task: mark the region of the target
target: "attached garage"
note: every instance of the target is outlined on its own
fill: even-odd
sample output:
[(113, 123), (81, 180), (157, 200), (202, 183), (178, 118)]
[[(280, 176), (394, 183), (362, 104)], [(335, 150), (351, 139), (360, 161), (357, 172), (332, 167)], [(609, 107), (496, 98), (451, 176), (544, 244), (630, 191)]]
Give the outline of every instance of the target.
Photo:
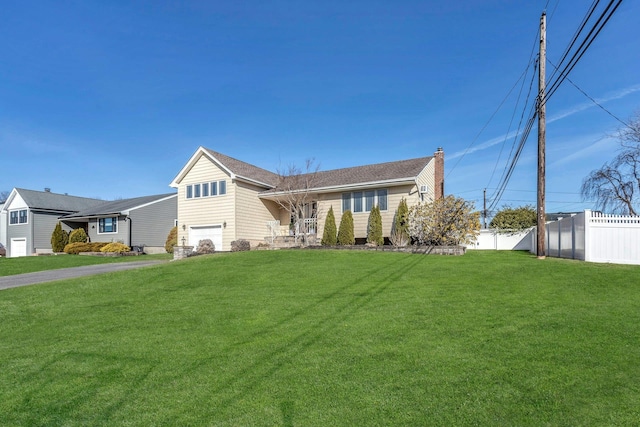
[(27, 256), (27, 238), (12, 238), (10, 248), (10, 257), (18, 257)]
[(205, 239), (209, 239), (213, 242), (216, 251), (222, 251), (222, 225), (209, 225), (207, 226), (194, 226), (190, 227), (189, 232), (189, 245), (197, 247), (199, 241)]

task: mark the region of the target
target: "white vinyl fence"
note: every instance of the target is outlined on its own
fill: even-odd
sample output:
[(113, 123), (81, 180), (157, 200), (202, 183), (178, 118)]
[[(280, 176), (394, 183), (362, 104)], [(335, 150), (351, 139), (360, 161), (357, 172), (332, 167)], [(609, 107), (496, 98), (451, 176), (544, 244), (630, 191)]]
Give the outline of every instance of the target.
[[(546, 225), (547, 256), (575, 259), (593, 262), (625, 264), (640, 264), (640, 217), (611, 215), (585, 210), (585, 212), (550, 223)], [(531, 250), (535, 253), (535, 234)]]
[(467, 249), (484, 250), (525, 250), (530, 251), (532, 247), (532, 239), (534, 239), (532, 229), (527, 230), (515, 233), (500, 233), (492, 229), (482, 229), (475, 243), (467, 246)]
[[(546, 256), (581, 260), (591, 262), (626, 264), (635, 264), (640, 265), (640, 217), (611, 215), (585, 210), (584, 212), (563, 218), (546, 224)], [(482, 230), (475, 244), (469, 245), (467, 249), (510, 250), (528, 250), (532, 253), (536, 253), (536, 228), (516, 234), (504, 234), (491, 230)]]

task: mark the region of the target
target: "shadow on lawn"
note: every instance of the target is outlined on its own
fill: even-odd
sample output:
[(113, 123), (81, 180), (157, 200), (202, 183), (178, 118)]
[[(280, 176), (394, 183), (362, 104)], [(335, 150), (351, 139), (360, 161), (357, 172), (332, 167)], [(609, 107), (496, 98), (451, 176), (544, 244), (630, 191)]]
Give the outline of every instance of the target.
[[(249, 343), (261, 336), (275, 333), (279, 330), (286, 329), (291, 321), (330, 301), (347, 290), (375, 278), (374, 284), (365, 292), (361, 292), (351, 295), (348, 301), (336, 308), (313, 326), (300, 333), (288, 342), (270, 351), (262, 357), (245, 366), (210, 391), (209, 397), (219, 395), (224, 397), (206, 409), (209, 415), (218, 417), (227, 411), (242, 398), (246, 396), (267, 378), (271, 377), (283, 367), (293, 361), (306, 350), (341, 323), (375, 300), (409, 269), (424, 260), (424, 256), (413, 255), (392, 264), (386, 264), (355, 280), (351, 283), (292, 313), (274, 325), (251, 334), (247, 340), (232, 347)], [(279, 404), (284, 425), (294, 425), (294, 403), (290, 400), (284, 400)], [(213, 358), (205, 358), (174, 376), (181, 377), (187, 372), (193, 372), (207, 366)], [(232, 346), (216, 355), (216, 359), (225, 352), (230, 353)], [(381, 277), (384, 272), (388, 273)]]

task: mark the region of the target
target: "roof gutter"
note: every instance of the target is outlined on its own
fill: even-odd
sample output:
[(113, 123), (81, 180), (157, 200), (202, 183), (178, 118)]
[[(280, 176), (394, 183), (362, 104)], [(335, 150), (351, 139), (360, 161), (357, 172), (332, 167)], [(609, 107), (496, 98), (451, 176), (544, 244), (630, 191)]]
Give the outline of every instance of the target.
[(344, 190), (365, 189), (370, 188), (374, 188), (382, 186), (399, 186), (403, 185), (416, 184), (416, 177), (410, 177), (408, 178), (402, 178), (379, 181), (375, 181), (345, 185), (328, 186), (322, 187), (317, 187), (306, 189), (287, 191), (263, 192), (258, 195), (261, 198), (276, 198), (283, 195), (294, 193), (311, 192), (309, 193), (332, 192), (336, 192)]

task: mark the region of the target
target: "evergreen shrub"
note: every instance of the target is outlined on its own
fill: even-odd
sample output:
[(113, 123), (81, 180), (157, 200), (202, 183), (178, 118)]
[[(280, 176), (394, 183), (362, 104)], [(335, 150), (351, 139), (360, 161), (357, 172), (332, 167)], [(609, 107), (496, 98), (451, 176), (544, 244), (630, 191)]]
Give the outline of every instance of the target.
[(122, 243), (116, 242), (112, 242), (114, 243), (109, 243), (100, 249), (100, 252), (107, 253), (123, 253), (130, 252), (130, 248), (129, 246)]
[(55, 227), (51, 239), (51, 244), (53, 252), (63, 252), (65, 247), (69, 241), (69, 236), (67, 232), (63, 230), (60, 222), (58, 222)]
[(77, 242), (85, 243), (88, 241), (88, 237), (84, 229), (83, 228), (79, 228), (74, 230), (69, 234), (69, 243), (79, 243)]
[(171, 229), (167, 237), (165, 245), (165, 249), (167, 253), (173, 253), (173, 249), (176, 245), (177, 247), (178, 239), (178, 231), (177, 226)]
[(353, 216), (350, 210), (348, 210), (343, 213), (341, 220), (337, 237), (337, 245), (354, 245), (355, 243), (354, 231)]
[(324, 227), (323, 236), (321, 242), (322, 246), (335, 246), (337, 243), (337, 230), (336, 225), (335, 218), (332, 206), (331, 206), (327, 214), (327, 215)]
[(368, 223), (367, 243), (377, 245), (375, 246), (380, 246), (384, 245), (384, 240), (382, 226), (382, 220), (380, 210), (378, 206), (374, 206), (370, 212)]

